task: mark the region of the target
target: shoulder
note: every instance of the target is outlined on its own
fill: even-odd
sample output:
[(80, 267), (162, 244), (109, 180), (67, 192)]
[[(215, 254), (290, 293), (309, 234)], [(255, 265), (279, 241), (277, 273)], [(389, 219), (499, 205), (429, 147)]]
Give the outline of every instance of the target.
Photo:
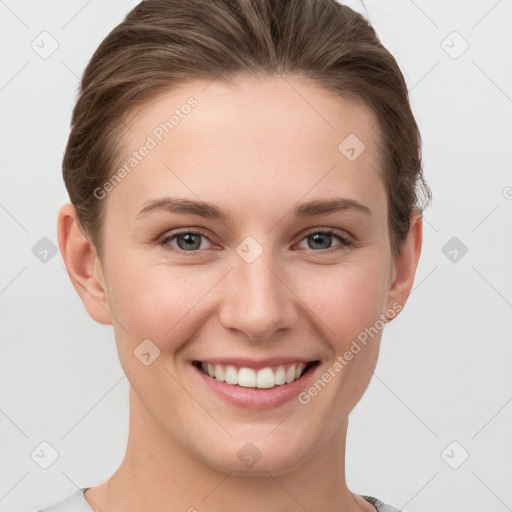
[(361, 495), (362, 498), (374, 505), (377, 510), (377, 512), (402, 512), (402, 511), (392, 506), (388, 505), (384, 503), (380, 500), (374, 497), (370, 496)]
[(62, 500), (37, 511), (38, 512), (94, 512), (88, 503), (85, 498), (84, 493), (87, 488), (79, 488), (71, 494)]

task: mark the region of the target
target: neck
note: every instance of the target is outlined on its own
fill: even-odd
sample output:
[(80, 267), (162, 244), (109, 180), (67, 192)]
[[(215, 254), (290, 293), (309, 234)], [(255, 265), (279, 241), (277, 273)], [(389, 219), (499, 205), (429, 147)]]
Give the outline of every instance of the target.
[(269, 512), (295, 512), (300, 508), (309, 512), (332, 511), (340, 512), (375, 511), (374, 507), (359, 496), (350, 492), (345, 483), (345, 447), (348, 419), (342, 422), (336, 432), (314, 456), (297, 467), (281, 473), (266, 471), (261, 472), (256, 476), (243, 476), (218, 470), (202, 462), (169, 437), (150, 417), (134, 391), (130, 387), (130, 414), (129, 435), (126, 453), (121, 465), (108, 481), (86, 491), (86, 499), (95, 512), (151, 510), (155, 512), (166, 512), (170, 510), (221, 512), (233, 512), (241, 510), (259, 512), (263, 509)]

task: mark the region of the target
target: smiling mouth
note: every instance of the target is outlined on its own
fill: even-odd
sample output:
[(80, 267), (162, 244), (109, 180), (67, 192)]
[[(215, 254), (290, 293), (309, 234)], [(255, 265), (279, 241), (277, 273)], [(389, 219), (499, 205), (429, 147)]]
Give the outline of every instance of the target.
[(212, 364), (200, 361), (193, 361), (193, 365), (206, 375), (213, 379), (230, 385), (248, 388), (263, 389), (268, 389), (278, 386), (289, 384), (299, 379), (313, 368), (321, 364), (318, 360), (307, 363), (303, 362), (262, 368), (257, 370), (246, 367), (237, 367), (232, 365)]

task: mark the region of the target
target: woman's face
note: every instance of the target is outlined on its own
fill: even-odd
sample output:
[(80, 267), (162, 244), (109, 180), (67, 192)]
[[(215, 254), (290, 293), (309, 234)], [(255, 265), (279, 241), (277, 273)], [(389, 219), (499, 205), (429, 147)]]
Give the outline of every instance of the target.
[[(113, 323), (120, 360), (132, 387), (131, 412), (145, 427), (138, 427), (159, 439), (159, 451), (164, 438), (209, 466), (231, 472), (287, 471), (333, 445), (348, 415), (365, 391), (376, 363), (384, 320), (398, 314), (409, 290), (394, 281), (401, 274), (391, 252), (387, 222), (388, 210), (378, 146), (379, 132), (375, 116), (361, 104), (336, 97), (305, 80), (274, 78), (266, 80), (247, 79), (234, 86), (196, 81), (162, 95), (127, 120), (119, 178), (96, 193), (106, 208), (104, 223), (104, 258), (97, 268), (106, 293), (104, 306), (110, 315), (92, 314), (98, 322)], [(199, 362), (218, 366), (217, 375), (239, 380), (242, 385), (223, 383), (201, 373)], [(297, 365), (317, 362), (298, 381), (285, 383), (298, 375)]]

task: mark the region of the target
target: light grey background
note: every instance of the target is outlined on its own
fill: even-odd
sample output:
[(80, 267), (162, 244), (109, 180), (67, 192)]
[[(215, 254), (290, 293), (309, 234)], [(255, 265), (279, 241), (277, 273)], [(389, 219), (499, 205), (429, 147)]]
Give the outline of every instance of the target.
[[(365, 2), (369, 17), (385, 46), (394, 54), (408, 82), (412, 105), (423, 136), (425, 172), (434, 194), (433, 206), (425, 212), (424, 247), (412, 295), (403, 313), (386, 328), (376, 373), (364, 397), (351, 415), (347, 445), (347, 482), (353, 491), (374, 496), (405, 511), (498, 512), (512, 509), (512, 371), (512, 268), (512, 179), (510, 150), (512, 129), (511, 0), (459, 1), (382, 0)], [(114, 473), (124, 455), (128, 423), (128, 383), (118, 361), (111, 327), (96, 324), (87, 314), (66, 273), (60, 253), (45, 256), (42, 237), (57, 245), (56, 227), (57, 211), (67, 196), (61, 176), (61, 164), (79, 77), (98, 44), (137, 1), (4, 1), (0, 2), (1, 72), (0, 80), (2, 185), (0, 190), (1, 256), (0, 276), (1, 338), (1, 427), (0, 511), (30, 512), (63, 498), (80, 486), (96, 485)], [(57, 451), (58, 459), (46, 470), (34, 453), (52, 454), (45, 441)], [(59, 44), (53, 54), (44, 59), (30, 46), (49, 52), (52, 42), (44, 30)], [(347, 4), (365, 14), (364, 6), (354, 0)], [(444, 247), (454, 236), (458, 245)], [(461, 243), (468, 248), (462, 256)]]

